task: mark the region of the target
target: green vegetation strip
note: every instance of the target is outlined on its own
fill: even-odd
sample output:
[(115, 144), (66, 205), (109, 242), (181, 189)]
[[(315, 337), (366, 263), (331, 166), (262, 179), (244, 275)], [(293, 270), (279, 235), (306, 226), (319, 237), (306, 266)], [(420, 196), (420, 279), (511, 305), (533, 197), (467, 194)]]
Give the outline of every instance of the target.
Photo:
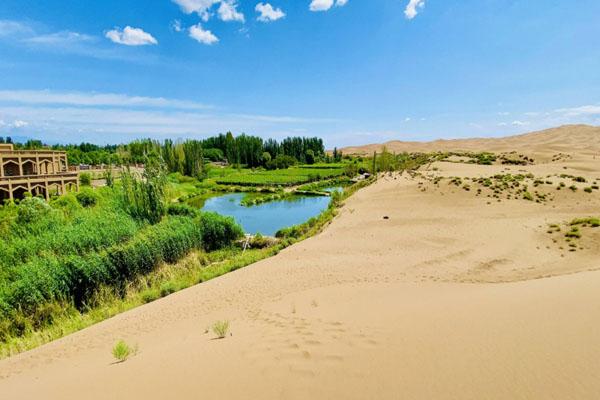
[[(342, 201), (360, 189), (370, 184), (373, 180), (365, 180), (348, 188), (342, 193), (334, 194), (329, 208), (318, 216), (301, 225), (278, 232), (281, 241), (270, 247), (243, 251), (239, 248), (223, 245), (230, 243), (236, 228), (222, 222), (223, 217), (210, 214), (202, 214), (203, 220), (198, 227), (199, 219), (171, 216), (166, 221), (142, 230), (130, 241), (115, 247), (116, 252), (109, 251), (91, 254), (87, 257), (68, 258), (69, 264), (57, 264), (44, 271), (33, 267), (24, 270), (22, 278), (5, 292), (3, 307), (10, 310), (12, 305), (21, 302), (28, 307), (1, 320), (0, 359), (36, 347), (89, 326), (123, 312), (185, 288), (210, 280), (274, 255), (284, 248), (317, 233), (333, 219)], [(178, 238), (162, 233), (184, 228), (186, 233)], [(79, 301), (67, 300), (71, 294)], [(130, 279), (119, 279), (124, 274)], [(188, 255), (176, 262), (182, 254)], [(203, 240), (198, 241), (198, 233)], [(189, 239), (190, 234), (197, 239)]]

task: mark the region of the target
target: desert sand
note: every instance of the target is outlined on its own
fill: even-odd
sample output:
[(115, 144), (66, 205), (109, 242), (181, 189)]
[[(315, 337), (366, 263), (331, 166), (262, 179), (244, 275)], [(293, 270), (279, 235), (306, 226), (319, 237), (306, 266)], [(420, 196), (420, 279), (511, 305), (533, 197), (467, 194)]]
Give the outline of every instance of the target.
[[(574, 248), (565, 241), (566, 224), (574, 218), (600, 216), (600, 192), (585, 193), (583, 188), (600, 179), (600, 129), (578, 126), (506, 139), (463, 141), (456, 146), (463, 150), (518, 151), (536, 158), (533, 166), (478, 165), (459, 162), (436, 162), (412, 176), (406, 173), (386, 175), (348, 199), (335, 220), (319, 235), (297, 244), (271, 258), (133, 310), (29, 352), (0, 361), (0, 397), (6, 399), (161, 399), (165, 398), (272, 399), (595, 399), (600, 398), (600, 228), (581, 227), (583, 235)], [(520, 194), (504, 192), (497, 195), (471, 178), (530, 173), (547, 181), (535, 188), (546, 200), (538, 202), (523, 199)], [(110, 349), (119, 338), (138, 345), (139, 353), (124, 363), (114, 365)], [(205, 329), (217, 320), (230, 320), (231, 335), (219, 341)], [(585, 177), (587, 183), (574, 183), (560, 174)], [(417, 145), (429, 149), (449, 149), (435, 142)], [(469, 190), (449, 180), (456, 176), (469, 183)], [(548, 232), (549, 224), (559, 224), (561, 232)], [(566, 188), (555, 189), (563, 181)]]

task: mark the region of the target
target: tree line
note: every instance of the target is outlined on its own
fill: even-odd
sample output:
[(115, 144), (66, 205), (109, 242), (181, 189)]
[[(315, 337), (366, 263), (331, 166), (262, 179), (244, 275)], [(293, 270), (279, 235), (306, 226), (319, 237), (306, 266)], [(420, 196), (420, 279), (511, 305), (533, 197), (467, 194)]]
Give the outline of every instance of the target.
[[(271, 169), (286, 168), (296, 163), (311, 164), (332, 159), (326, 155), (323, 140), (317, 137), (289, 137), (279, 141), (272, 139), (264, 140), (260, 137), (243, 134), (236, 136), (229, 132), (201, 140), (174, 141), (170, 139), (161, 142), (150, 139), (136, 140), (127, 144), (101, 146), (89, 143), (62, 145), (58, 144), (50, 147), (54, 150), (66, 151), (71, 165), (87, 164), (92, 165), (110, 164), (115, 165), (140, 164), (145, 162), (147, 156), (154, 154), (161, 156), (169, 172), (180, 172), (185, 175), (196, 176), (201, 172), (205, 160), (215, 162), (225, 162), (232, 165), (246, 166), (251, 168), (262, 167)], [(30, 140), (25, 143), (14, 143), (16, 150), (49, 148), (38, 140)], [(12, 138), (0, 138), (0, 143), (12, 143)]]

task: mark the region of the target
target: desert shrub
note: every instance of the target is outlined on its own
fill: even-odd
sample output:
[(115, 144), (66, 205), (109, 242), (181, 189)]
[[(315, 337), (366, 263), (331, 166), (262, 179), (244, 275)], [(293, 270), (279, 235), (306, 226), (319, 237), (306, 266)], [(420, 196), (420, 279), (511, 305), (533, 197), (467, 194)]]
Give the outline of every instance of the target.
[(90, 188), (83, 188), (78, 194), (77, 192), (76, 198), (80, 205), (84, 207), (91, 207), (96, 205), (98, 201), (98, 195)]
[(202, 213), (199, 219), (202, 235), (202, 246), (207, 251), (211, 251), (231, 245), (236, 240), (242, 237), (244, 233), (241, 227), (235, 221), (232, 217), (227, 217), (214, 213)]
[(125, 341), (121, 340), (115, 344), (112, 351), (113, 357), (119, 362), (123, 362), (136, 353), (135, 347), (128, 345)]
[(91, 186), (92, 177), (90, 173), (80, 173), (79, 176), (79, 180), (81, 185), (86, 186)]
[(225, 338), (227, 334), (229, 331), (229, 325), (230, 327), (229, 321), (218, 321), (216, 322), (215, 322), (212, 328), (213, 332), (217, 337), (217, 338), (221, 339)]
[(586, 226), (588, 225), (592, 227), (600, 227), (600, 218), (597, 218), (591, 217), (589, 218), (585, 218), (577, 219), (573, 220), (570, 224), (572, 226), (581, 225)]
[(581, 238), (581, 232), (580, 232), (578, 227), (577, 226), (573, 226), (571, 230), (564, 235), (568, 238)]

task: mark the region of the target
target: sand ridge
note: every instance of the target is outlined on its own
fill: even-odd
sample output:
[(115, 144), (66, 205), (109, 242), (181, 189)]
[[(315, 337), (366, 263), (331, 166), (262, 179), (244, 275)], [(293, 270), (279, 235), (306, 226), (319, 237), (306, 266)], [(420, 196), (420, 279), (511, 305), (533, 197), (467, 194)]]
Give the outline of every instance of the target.
[[(525, 166), (481, 165), (446, 162), (435, 163), (414, 174), (387, 174), (346, 201), (337, 218), (321, 234), (293, 246), (271, 258), (133, 310), (32, 351), (0, 362), (0, 394), (9, 399), (157, 399), (161, 398), (294, 399), (399, 399), (596, 399), (600, 393), (600, 330), (597, 320), (600, 304), (600, 232), (586, 227), (580, 248), (572, 253), (561, 235), (547, 233), (549, 224), (565, 224), (575, 218), (600, 214), (600, 192), (556, 190), (560, 174), (583, 175), (589, 183), (600, 178), (596, 156), (583, 149), (571, 152), (568, 159)], [(501, 174), (530, 174), (552, 180), (552, 185), (541, 184), (536, 191), (552, 193), (552, 200), (536, 203), (504, 192), (496, 198), (485, 186), (478, 195), (476, 179)], [(139, 353), (123, 364), (113, 364), (110, 349), (121, 338), (139, 346)], [(204, 332), (214, 320), (230, 320), (232, 335), (221, 341)], [(457, 176), (470, 185), (469, 191), (449, 181)], [(555, 148), (540, 149), (551, 155)]]

